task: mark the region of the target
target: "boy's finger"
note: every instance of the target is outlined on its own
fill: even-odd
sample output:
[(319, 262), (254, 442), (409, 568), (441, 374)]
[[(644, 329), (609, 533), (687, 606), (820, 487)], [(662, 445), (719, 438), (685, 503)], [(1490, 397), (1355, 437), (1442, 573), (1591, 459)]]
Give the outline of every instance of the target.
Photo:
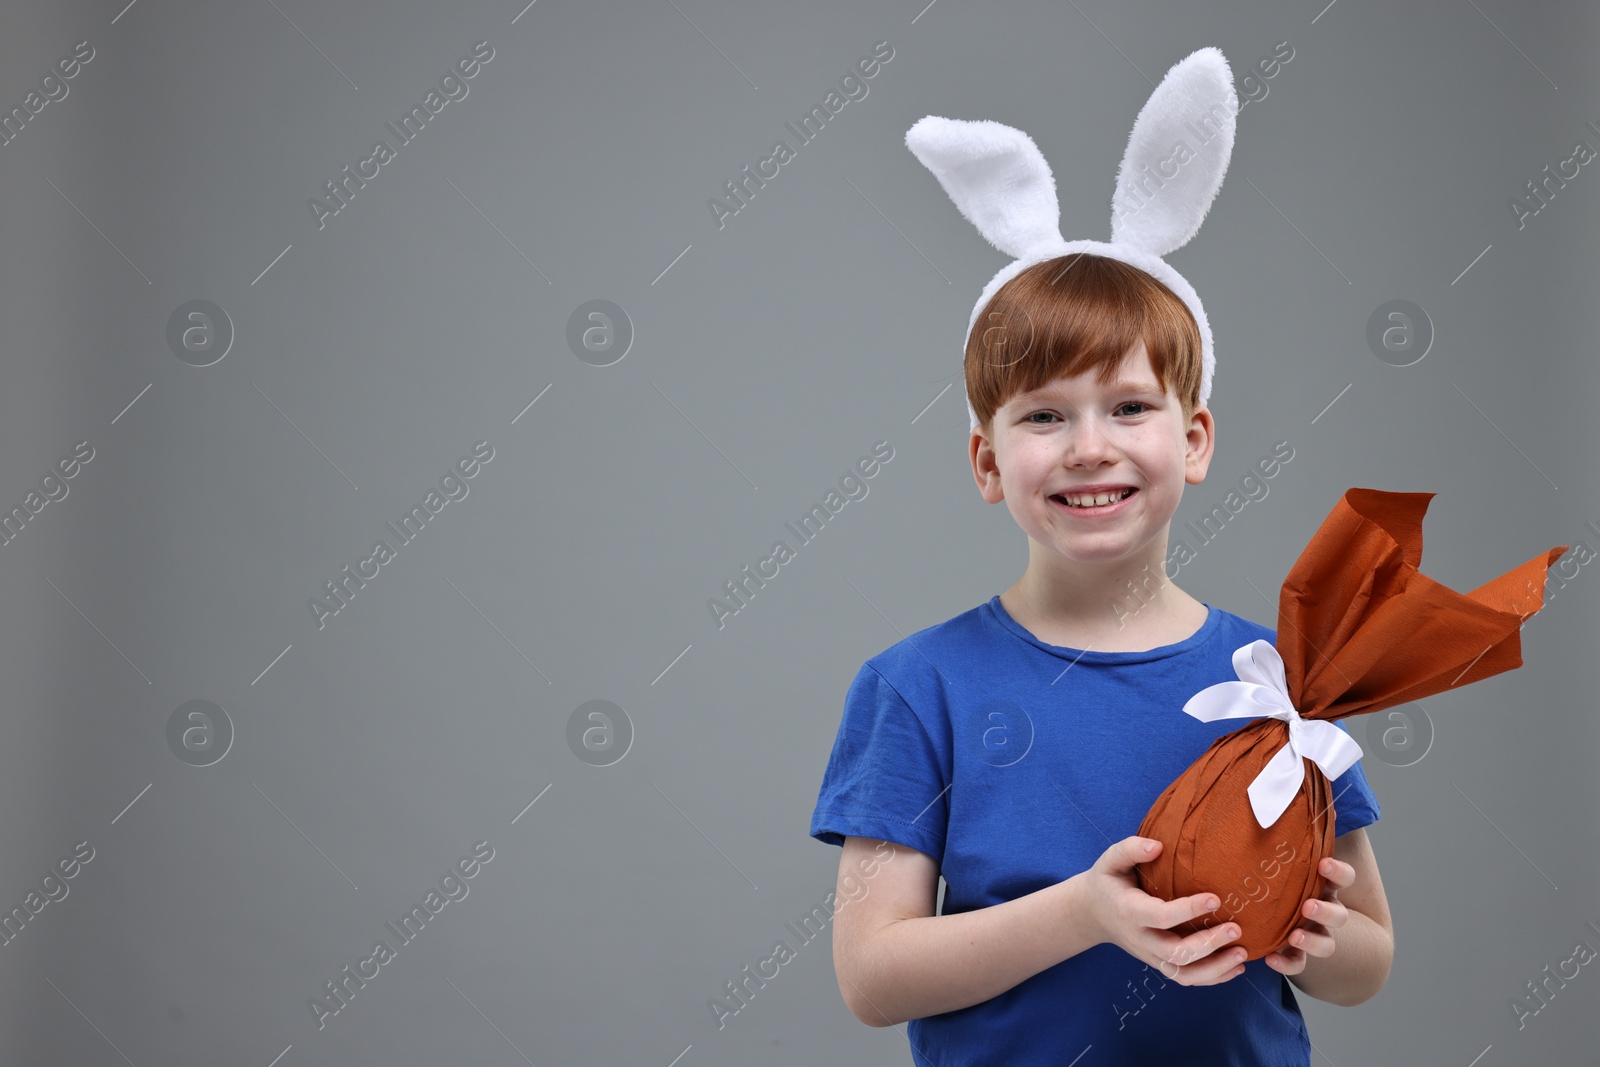
[(1329, 873), (1324, 876), (1341, 888), (1349, 886), (1355, 881), (1355, 868), (1346, 862), (1338, 860), (1332, 857), (1327, 857), (1329, 864)]
[(1238, 923), (1225, 923), (1185, 938), (1183, 942), (1195, 959), (1211, 954), (1226, 956), (1237, 955), (1241, 948), (1234, 944), (1243, 932)]
[(1163, 929), (1170, 929), (1183, 923), (1210, 915), (1222, 906), (1222, 898), (1213, 893), (1196, 893), (1189, 896), (1175, 897), (1169, 901), (1160, 901), (1160, 906), (1150, 922), (1150, 926), (1159, 926)]
[(1229, 944), (1242, 933), (1237, 924), (1227, 923), (1170, 942), (1157, 951), (1164, 961), (1163, 974), (1170, 978), (1175, 977), (1180, 969), (1204, 961), (1214, 962), (1226, 969), (1243, 960), (1234, 958), (1236, 946)]
[(1138, 864), (1152, 860), (1161, 852), (1161, 844), (1160, 840), (1133, 835), (1118, 841), (1120, 857), (1128, 870)]
[(1182, 941), (1176, 950), (1168, 953), (1174, 962), (1163, 964), (1162, 973), (1166, 978), (1175, 979), (1181, 974), (1191, 984), (1213, 984), (1223, 980), (1243, 964), (1243, 950), (1236, 946), (1224, 945), (1214, 950), (1203, 944), (1196, 950), (1191, 944), (1193, 937)]
[(1096, 862), (1096, 867), (1114, 874), (1130, 874), (1140, 864), (1154, 859), (1160, 852), (1160, 842), (1155, 840), (1134, 835), (1121, 839), (1108, 848)]
[(1349, 909), (1338, 901), (1324, 901), (1308, 902), (1307, 911), (1311, 912), (1306, 917), (1309, 921), (1304, 925), (1314, 927), (1317, 931), (1341, 927), (1348, 921)]
[(1264, 958), (1270, 961), (1275, 957), (1278, 965), (1273, 968), (1283, 973), (1299, 973), (1303, 971), (1305, 953), (1297, 949), (1286, 948), (1275, 950)]
[[(1279, 951), (1286, 952), (1297, 951), (1309, 956), (1326, 957), (1332, 955), (1336, 947), (1336, 941), (1328, 934), (1303, 931), (1303, 938), (1298, 934), (1292, 939), (1289, 947)], [(1300, 938), (1299, 944), (1295, 944), (1295, 938)]]

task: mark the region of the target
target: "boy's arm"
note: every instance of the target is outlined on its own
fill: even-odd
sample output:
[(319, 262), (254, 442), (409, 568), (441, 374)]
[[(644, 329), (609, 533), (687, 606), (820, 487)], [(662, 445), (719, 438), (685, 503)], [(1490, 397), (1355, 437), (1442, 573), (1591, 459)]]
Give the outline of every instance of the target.
[(1075, 895), (1080, 880), (1071, 879), (997, 905), (954, 915), (934, 916), (939, 867), (929, 855), (887, 841), (878, 852), (893, 848), (893, 858), (880, 863), (861, 894), (848, 897), (846, 881), (869, 860), (879, 842), (869, 838), (845, 837), (833, 927), (834, 966), (845, 1003), (857, 1018), (871, 1026), (888, 1026), (981, 1003), (1097, 943), (1076, 919), (1081, 913)]
[[(1215, 894), (1202, 892), (1165, 902), (1140, 890), (1134, 869), (1157, 856), (1162, 842), (1133, 835), (1115, 842), (1086, 870), (1010, 901), (954, 914), (933, 916), (938, 868), (931, 856), (890, 842), (845, 835), (833, 927), (835, 971), (847, 1006), (859, 1020), (878, 1027), (944, 1013), (987, 1001), (1068, 958), (1102, 943), (1113, 944), (1182, 985), (1218, 984), (1243, 974), (1243, 949), (1231, 944), (1243, 931), (1232, 921), (1180, 936), (1171, 929), (1214, 913), (1221, 903)], [(885, 851), (889, 858), (872, 864), (868, 853)]]
[[(1349, 914), (1343, 925), (1324, 929), (1317, 924), (1318, 914), (1305, 917), (1313, 921), (1306, 929), (1334, 940), (1335, 949), (1327, 956), (1304, 953), (1304, 969), (1287, 977), (1308, 996), (1344, 1006), (1355, 1006), (1375, 996), (1386, 983), (1393, 962), (1394, 937), (1391, 917), (1377, 862), (1364, 827), (1336, 837), (1333, 857), (1354, 869), (1354, 880), (1350, 885), (1325, 889), (1323, 900), (1334, 898)], [(1325, 915), (1328, 905), (1318, 902)], [(1291, 938), (1290, 949), (1298, 949)]]

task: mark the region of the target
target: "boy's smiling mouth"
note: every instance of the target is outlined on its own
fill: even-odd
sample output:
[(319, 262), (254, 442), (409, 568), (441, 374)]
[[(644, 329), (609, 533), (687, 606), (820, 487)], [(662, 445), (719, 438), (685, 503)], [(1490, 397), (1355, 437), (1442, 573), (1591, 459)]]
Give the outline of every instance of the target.
[(1091, 491), (1076, 491), (1064, 494), (1054, 494), (1049, 498), (1060, 507), (1069, 511), (1085, 514), (1107, 514), (1121, 510), (1122, 504), (1137, 492), (1137, 487), (1124, 486), (1102, 488)]

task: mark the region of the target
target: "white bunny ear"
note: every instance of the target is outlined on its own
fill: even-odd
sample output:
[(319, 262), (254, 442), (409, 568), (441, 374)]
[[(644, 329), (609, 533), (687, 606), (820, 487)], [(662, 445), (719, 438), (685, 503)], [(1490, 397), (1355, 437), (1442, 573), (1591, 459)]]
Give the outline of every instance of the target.
[(1219, 49), (1211, 46), (1197, 51), (1172, 66), (1136, 118), (1118, 175), (1112, 202), (1112, 243), (1131, 245), (1162, 257), (1187, 243), (1198, 230), (1223, 181), (1233, 147), (1239, 106), (1227, 61)]
[(1030, 137), (1022, 131), (990, 120), (966, 121), (928, 115), (917, 122), (906, 132), (906, 146), (935, 176), (960, 211), (994, 247), (1015, 258), (1029, 258), (1063, 243), (1059, 230), (1059, 210), (1054, 180), (1046, 161)]

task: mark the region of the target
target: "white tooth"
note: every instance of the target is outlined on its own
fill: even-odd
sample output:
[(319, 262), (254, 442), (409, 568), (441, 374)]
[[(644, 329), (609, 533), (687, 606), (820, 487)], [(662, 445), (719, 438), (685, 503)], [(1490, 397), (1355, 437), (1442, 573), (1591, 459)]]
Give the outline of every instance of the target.
[(1072, 506), (1100, 506), (1119, 501), (1127, 490), (1119, 490), (1114, 492), (1085, 495), (1063, 496)]

